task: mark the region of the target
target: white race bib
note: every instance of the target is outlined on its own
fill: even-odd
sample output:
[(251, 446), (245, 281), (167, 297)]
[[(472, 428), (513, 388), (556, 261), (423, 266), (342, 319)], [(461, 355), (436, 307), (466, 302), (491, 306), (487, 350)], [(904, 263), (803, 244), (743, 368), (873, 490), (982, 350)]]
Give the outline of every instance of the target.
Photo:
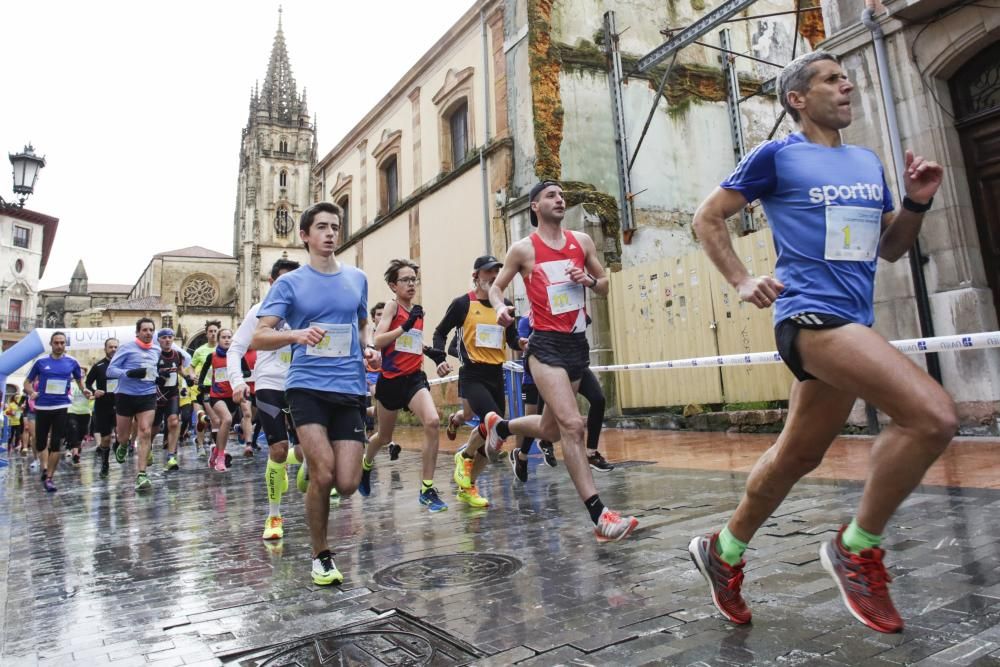
[(177, 376), (176, 372), (171, 374), (165, 378), (164, 387), (173, 387), (177, 385)]
[(119, 383), (118, 379), (107, 379), (106, 384), (106, 388), (105, 393), (112, 393), (116, 392)]
[(213, 383), (220, 384), (228, 381), (227, 369), (224, 367), (213, 368)]
[(554, 315), (575, 311), (585, 307), (585, 291), (583, 285), (570, 282), (560, 284), (547, 286), (550, 311)]
[(43, 393), (51, 395), (67, 395), (67, 380), (58, 379), (47, 379)]
[(561, 283), (567, 281), (568, 277), (568, 272), (573, 266), (572, 260), (566, 259), (564, 260), (554, 260), (542, 262), (539, 265), (544, 272), (547, 278), (550, 283)]
[(422, 330), (414, 328), (398, 337), (395, 342), (395, 350), (399, 352), (422, 355), (423, 353), (423, 334)]
[(309, 326), (321, 328), (326, 332), (323, 339), (314, 346), (307, 346), (306, 355), (311, 356), (334, 357), (343, 357), (350, 356), (351, 352), (354, 324), (330, 324), (315, 322), (310, 322)]
[(285, 366), (289, 366), (291, 362), (292, 356), (291, 349), (288, 345), (278, 350), (277, 356), (280, 363)]
[(158, 376), (157, 368), (154, 366), (149, 366), (145, 368), (145, 374), (143, 378), (140, 379), (143, 381), (154, 382)]
[(498, 325), (484, 324), (481, 323), (476, 325), (476, 345), (481, 348), (498, 349), (502, 349), (503, 337), (504, 328)]
[(826, 240), (824, 257), (828, 260), (839, 261), (871, 261), (875, 259), (881, 232), (881, 209), (849, 206), (826, 206)]

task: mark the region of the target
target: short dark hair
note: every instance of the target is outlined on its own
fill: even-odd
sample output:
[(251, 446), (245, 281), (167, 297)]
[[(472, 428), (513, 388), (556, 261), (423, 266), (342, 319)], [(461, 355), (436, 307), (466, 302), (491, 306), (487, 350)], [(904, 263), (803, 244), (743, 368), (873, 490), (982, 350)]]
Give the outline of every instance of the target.
[(222, 325), (221, 320), (206, 320), (205, 327), (206, 330), (213, 325), (221, 329)]
[(155, 330), (156, 326), (154, 321), (150, 318), (144, 317), (137, 320), (135, 330), (137, 334), (140, 331), (143, 323), (147, 322), (151, 324)]
[(415, 272), (419, 272), (419, 267), (416, 263), (409, 259), (400, 258), (391, 260), (389, 266), (385, 272), (384, 277), (387, 283), (394, 283), (397, 281), (400, 270), (407, 267), (411, 268)]
[(371, 309), (370, 313), (373, 318), (377, 310), (384, 309), (385, 305), (385, 301), (380, 301), (375, 304)]
[(300, 263), (296, 261), (285, 258), (279, 258), (272, 266), (270, 274), (271, 279), (275, 280), (280, 276), (282, 272), (288, 272), (300, 268)]
[(810, 88), (810, 82), (813, 75), (812, 64), (818, 62), (826, 60), (839, 62), (833, 55), (824, 51), (815, 51), (798, 57), (787, 64), (778, 75), (778, 90), (779, 100), (783, 108), (795, 122), (799, 122), (800, 118), (799, 111), (791, 106), (787, 98), (789, 92), (796, 92), (804, 95)]
[[(325, 212), (337, 215), (339, 223), (342, 224), (344, 219), (343, 210), (339, 205), (331, 202), (322, 201), (314, 204), (306, 209), (301, 215), (299, 225), (299, 230), (308, 234), (316, 216), (321, 212)], [(303, 242), (307, 249), (309, 244)]]
[(50, 346), (53, 341), (54, 341), (55, 337), (60, 336), (61, 336), (65, 339), (66, 339), (66, 335), (64, 332), (60, 331), (56, 331), (51, 334), (50, 339)]
[(104, 341), (104, 345), (105, 349), (110, 341), (114, 341), (117, 343), (119, 342), (117, 338), (115, 337), (110, 337)]

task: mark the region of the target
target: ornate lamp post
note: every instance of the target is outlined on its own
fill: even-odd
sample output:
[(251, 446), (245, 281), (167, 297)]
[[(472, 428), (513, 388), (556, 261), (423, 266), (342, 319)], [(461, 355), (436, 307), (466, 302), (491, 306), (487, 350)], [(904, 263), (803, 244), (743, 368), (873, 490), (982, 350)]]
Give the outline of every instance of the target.
[(23, 208), (26, 198), (32, 194), (39, 172), (46, 164), (45, 158), (35, 155), (33, 146), (29, 143), (21, 153), (8, 155), (13, 168), (13, 189), (15, 196), (20, 195), (18, 202), (8, 202), (0, 196), (0, 209), (7, 208)]

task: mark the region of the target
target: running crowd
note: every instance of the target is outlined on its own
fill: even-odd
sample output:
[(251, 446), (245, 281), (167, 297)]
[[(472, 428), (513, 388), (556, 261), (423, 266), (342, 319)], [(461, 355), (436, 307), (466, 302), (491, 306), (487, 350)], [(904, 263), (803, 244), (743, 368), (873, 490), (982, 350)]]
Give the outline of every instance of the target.
[[(560, 443), (562, 458), (599, 542), (623, 540), (640, 524), (604, 505), (592, 475), (613, 468), (597, 450), (606, 400), (589, 365), (587, 291), (606, 296), (610, 285), (591, 236), (562, 228), (566, 204), (560, 183), (546, 179), (528, 193), (533, 234), (511, 245), (504, 261), (486, 255), (472, 261), (472, 287), (454, 298), (431, 333), (417, 298), (420, 268), (408, 258), (392, 260), (382, 276), (394, 298), (368, 308), (368, 275), (335, 256), (344, 212), (334, 203), (319, 202), (302, 213), (298, 230), (310, 258), (305, 266), (282, 258), (270, 270), (271, 287), (263, 301), (252, 306), (235, 332), (208, 321), (207, 343), (190, 355), (174, 343), (174, 331), (139, 319), (134, 341), (107, 340), (104, 358), (87, 372), (65, 352), (65, 335), (52, 334), (51, 354), (35, 361), (24, 385), (25, 395), (5, 406), (23, 450), (33, 452), (43, 486), (52, 493), (63, 442), (77, 464), (84, 438), (93, 429), (102, 477), (108, 477), (110, 457), (123, 464), (134, 450), (137, 492), (152, 488), (146, 468), (153, 464), (153, 432), (162, 440), (167, 474), (180, 468), (178, 444), (189, 441), (213, 472), (226, 473), (231, 430), (245, 456), (254, 456), (261, 431), (269, 447), (265, 479), (269, 504), (262, 538), (282, 538), (281, 498), (289, 486), (288, 465), (296, 466), (312, 548), (312, 580), (320, 586), (343, 582), (327, 538), (331, 494), (373, 496), (377, 455), (384, 446), (395, 461), (401, 447), (392, 441), (399, 411), (409, 410), (423, 427), (418, 502), (433, 514), (449, 508), (435, 485), (440, 421), (423, 368), (427, 356), (441, 378), (451, 376), (455, 358), (461, 409), (447, 418), (446, 437), (454, 440), (462, 423), (475, 424), (453, 459), (458, 501), (476, 509), (490, 506), (476, 482), (513, 435), (517, 441), (506, 455), (517, 481), (528, 480), (527, 454), (536, 440), (549, 467), (558, 465), (553, 443)], [(820, 463), (858, 397), (877, 405), (894, 420), (873, 443), (868, 478), (857, 514), (820, 550), (821, 564), (834, 578), (850, 613), (875, 631), (899, 632), (904, 624), (890, 597), (881, 538), (890, 517), (948, 445), (958, 425), (952, 399), (926, 373), (873, 330), (873, 287), (877, 258), (895, 261), (909, 250), (942, 179), (941, 166), (907, 151), (901, 208), (895, 209), (882, 165), (873, 151), (841, 142), (840, 131), (851, 123), (850, 83), (836, 59), (817, 51), (790, 62), (778, 77), (781, 103), (800, 131), (760, 145), (706, 198), (694, 216), (694, 228), (710, 259), (746, 303), (775, 310), (775, 338), (782, 358), (795, 376), (785, 429), (752, 469), (740, 504), (726, 524), (690, 540), (689, 551), (716, 608), (733, 623), (749, 623), (752, 614), (741, 593), (747, 544), (798, 481)], [(775, 276), (752, 276), (733, 249), (726, 221), (756, 199), (762, 201), (779, 252)], [(525, 417), (506, 419), (504, 364), (521, 359)], [(530, 309), (519, 317), (504, 295), (516, 275), (522, 276)], [(589, 401), (588, 416), (579, 414), (577, 393)]]

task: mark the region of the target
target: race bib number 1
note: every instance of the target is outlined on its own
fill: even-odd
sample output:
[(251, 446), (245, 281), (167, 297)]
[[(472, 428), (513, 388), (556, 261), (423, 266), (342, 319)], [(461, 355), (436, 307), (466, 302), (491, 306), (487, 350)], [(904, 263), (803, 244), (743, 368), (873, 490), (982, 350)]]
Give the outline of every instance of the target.
[(46, 381), (44, 393), (51, 395), (65, 395), (68, 389), (66, 380), (58, 379), (50, 379)]
[(476, 345), (481, 348), (496, 349), (502, 349), (503, 337), (503, 327), (498, 325), (484, 324), (481, 323), (476, 325)]
[(839, 261), (873, 261), (876, 257), (881, 231), (881, 209), (849, 206), (826, 206), (826, 240), (824, 257), (828, 260)]
[(423, 350), (422, 331), (414, 328), (409, 331), (402, 334), (395, 342), (395, 350), (400, 352), (423, 355)]
[(547, 288), (550, 310), (553, 315), (561, 314), (578, 310), (585, 306), (585, 295), (584, 286), (571, 282), (548, 286)]
[(353, 324), (330, 324), (311, 322), (308, 326), (322, 328), (325, 332), (324, 338), (314, 346), (307, 346), (306, 356), (339, 357), (350, 356), (352, 344)]

